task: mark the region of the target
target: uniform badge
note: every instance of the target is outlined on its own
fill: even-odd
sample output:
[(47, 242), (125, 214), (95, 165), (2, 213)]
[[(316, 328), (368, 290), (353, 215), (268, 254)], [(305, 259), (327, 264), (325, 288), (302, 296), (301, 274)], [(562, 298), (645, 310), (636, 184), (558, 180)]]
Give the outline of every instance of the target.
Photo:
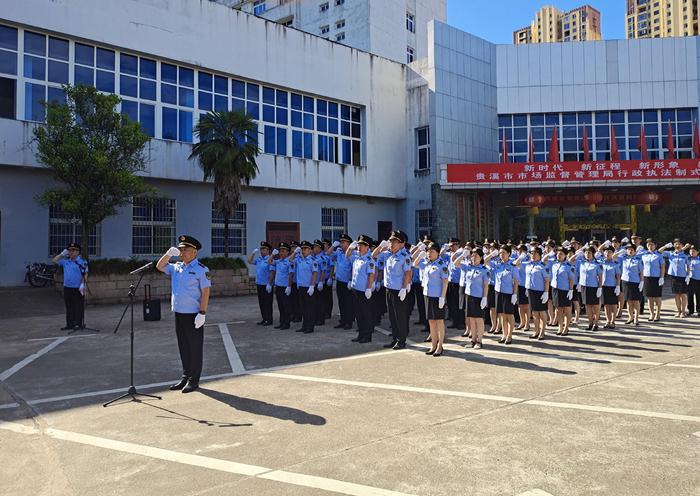
[(212, 277), (210, 273), (208, 271), (207, 273), (206, 271), (205, 276), (208, 280), (211, 280)]
[(448, 273), (448, 271), (447, 267), (443, 267), (443, 271), (444, 273)]
[(370, 262), (369, 265), (370, 268), (373, 268), (374, 267), (374, 263), (372, 262)]

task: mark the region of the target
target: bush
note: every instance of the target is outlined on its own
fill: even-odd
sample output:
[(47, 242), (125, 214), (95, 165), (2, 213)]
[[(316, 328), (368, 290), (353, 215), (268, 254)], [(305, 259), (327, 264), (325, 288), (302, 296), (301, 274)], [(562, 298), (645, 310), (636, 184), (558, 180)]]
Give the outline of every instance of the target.
[[(126, 274), (148, 263), (148, 260), (134, 258), (126, 259), (120, 259), (112, 258), (110, 259), (95, 259), (89, 261), (89, 273), (93, 275)], [(211, 257), (199, 259), (201, 263), (207, 266), (210, 270), (225, 269), (239, 269), (246, 268), (246, 264), (242, 259), (238, 258)], [(145, 272), (156, 271), (155, 262), (153, 267)]]
[(211, 257), (200, 259), (201, 263), (208, 267), (210, 270), (233, 269), (242, 269), (247, 267), (247, 266), (243, 259), (239, 258)]

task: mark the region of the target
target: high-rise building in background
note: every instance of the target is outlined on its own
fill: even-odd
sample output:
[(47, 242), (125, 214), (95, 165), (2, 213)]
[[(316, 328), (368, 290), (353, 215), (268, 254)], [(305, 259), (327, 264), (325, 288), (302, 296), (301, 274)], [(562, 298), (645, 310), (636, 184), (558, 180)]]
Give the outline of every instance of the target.
[(427, 25), (433, 19), (446, 22), (446, 0), (331, 0), (212, 0), (255, 15), (316, 35), (405, 64), (427, 56)]
[(628, 39), (643, 38), (656, 38), (680, 36), (695, 36), (699, 34), (698, 25), (698, 0), (627, 0), (626, 31)]
[(544, 6), (537, 13), (530, 26), (516, 30), (513, 34), (514, 44), (561, 42), (566, 41), (586, 41), (601, 40), (601, 15), (599, 11), (589, 5), (584, 5), (566, 12), (564, 12), (553, 6)]

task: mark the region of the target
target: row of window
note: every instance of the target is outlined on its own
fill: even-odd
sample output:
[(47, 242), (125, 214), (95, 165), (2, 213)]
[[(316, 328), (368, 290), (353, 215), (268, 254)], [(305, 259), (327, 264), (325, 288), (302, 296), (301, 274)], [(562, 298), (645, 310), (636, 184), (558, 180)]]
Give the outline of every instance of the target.
[(0, 117), (15, 118), (18, 100), (23, 100), (24, 120), (45, 121), (44, 101), (66, 101), (61, 85), (81, 83), (92, 86), (103, 92), (117, 94), (122, 98), (121, 111), (142, 126), (145, 133), (152, 137), (185, 142), (193, 142), (193, 128), (204, 112), (233, 110), (246, 111), (258, 124), (259, 142), (264, 152), (355, 165), (361, 165), (362, 143), (362, 129), (360, 108), (342, 103), (194, 69), (8, 26), (0, 26)]
[[(156, 256), (163, 253), (172, 245), (176, 235), (176, 200), (165, 198), (134, 198), (132, 210), (132, 255), (145, 255)], [(49, 207), (49, 255), (52, 256), (62, 251), (69, 243), (80, 239), (81, 228), (79, 219), (67, 213), (57, 204)], [(229, 222), (229, 253), (245, 254), (247, 250), (247, 205), (241, 202)], [(323, 207), (321, 211), (321, 237), (334, 240), (347, 231), (347, 208), (329, 208)], [(221, 255), (224, 251), (224, 220), (222, 215), (215, 210), (212, 202), (211, 217), (211, 255)], [(89, 234), (88, 253), (92, 256), (99, 256), (101, 252), (101, 225), (96, 225)]]

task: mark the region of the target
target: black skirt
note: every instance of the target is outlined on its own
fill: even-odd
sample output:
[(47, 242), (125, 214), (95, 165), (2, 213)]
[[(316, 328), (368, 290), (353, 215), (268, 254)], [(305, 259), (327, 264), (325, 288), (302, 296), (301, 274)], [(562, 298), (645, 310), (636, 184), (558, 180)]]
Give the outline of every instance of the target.
[(427, 320), (444, 320), (446, 312), (445, 305), (441, 310), (439, 307), (439, 297), (431, 297), (425, 296), (426, 316)]
[(468, 295), (465, 295), (466, 299), (466, 317), (471, 318), (484, 319), (484, 309), (481, 308), (481, 298)]
[(488, 288), (487, 303), (487, 309), (496, 308), (496, 297), (495, 286), (489, 284)]
[(532, 312), (539, 312), (547, 310), (547, 303), (542, 303), (541, 298), (545, 291), (540, 291), (531, 289), (527, 290), (530, 306)]
[(643, 290), (644, 292), (644, 296), (648, 298), (657, 298), (662, 296), (662, 288), (658, 285), (659, 277), (644, 277), (644, 286)]
[(639, 283), (635, 282), (622, 281), (622, 285), (623, 295), (625, 301), (641, 301), (641, 293), (639, 290)]
[(515, 305), (511, 302), (512, 294), (496, 292), (496, 310), (498, 314), (502, 313), (507, 314), (513, 314), (515, 309)]
[(581, 293), (582, 297), (582, 301), (584, 305), (595, 305), (599, 304), (599, 299), (596, 294), (598, 287), (590, 287), (582, 286), (582, 291)]
[(549, 288), (553, 292), (552, 297), (552, 303), (555, 308), (563, 308), (571, 306), (572, 300), (567, 299), (568, 290), (564, 290), (555, 288)]
[(688, 286), (685, 281), (684, 277), (675, 276), (671, 276), (672, 288), (672, 294), (684, 294), (688, 293)]
[(467, 295), (466, 295), (465, 291), (465, 287), (461, 286), (460, 285), (459, 292), (459, 299), (458, 308), (461, 310), (465, 310), (466, 306)]
[(615, 287), (603, 286), (603, 305), (616, 305), (618, 302), (618, 298), (615, 294)]
[(521, 305), (527, 305), (529, 302), (528, 295), (527, 291), (525, 287), (521, 285), (519, 285), (518, 290), (518, 304)]

